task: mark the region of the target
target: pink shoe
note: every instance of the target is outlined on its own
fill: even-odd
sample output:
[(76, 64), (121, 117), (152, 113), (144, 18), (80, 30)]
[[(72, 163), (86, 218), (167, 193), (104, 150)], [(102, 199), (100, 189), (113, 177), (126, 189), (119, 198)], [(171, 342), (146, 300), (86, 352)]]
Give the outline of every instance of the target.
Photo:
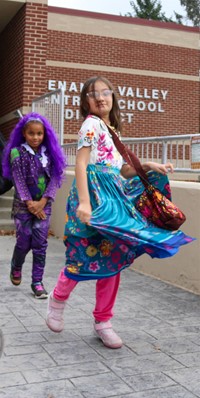
[(121, 348), (121, 347), (123, 343), (121, 339), (114, 331), (112, 327), (112, 325), (110, 321), (108, 321), (106, 322), (94, 323), (94, 329), (99, 338), (100, 338), (105, 346), (109, 348)]
[(48, 303), (47, 314), (46, 323), (49, 328), (50, 329), (55, 332), (60, 332), (63, 330), (64, 326), (64, 322), (63, 315), (65, 306), (65, 302), (56, 300), (52, 297), (53, 293), (52, 292), (49, 294)]

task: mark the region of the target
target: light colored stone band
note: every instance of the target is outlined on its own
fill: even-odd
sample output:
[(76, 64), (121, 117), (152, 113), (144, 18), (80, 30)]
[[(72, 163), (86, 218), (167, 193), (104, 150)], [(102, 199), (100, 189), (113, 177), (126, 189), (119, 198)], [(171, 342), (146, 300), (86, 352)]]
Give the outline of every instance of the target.
[(109, 66), (102, 65), (86, 64), (72, 63), (68, 62), (56, 61), (47, 60), (46, 63), (47, 66), (62, 68), (82, 69), (86, 70), (97, 71), (105, 72), (117, 73), (134, 75), (145, 76), (149, 76), (159, 78), (157, 77), (164, 78), (182, 80), (195, 81), (199, 81), (199, 76), (188, 75), (169, 73), (154, 71), (135, 69), (128, 68), (124, 68)]

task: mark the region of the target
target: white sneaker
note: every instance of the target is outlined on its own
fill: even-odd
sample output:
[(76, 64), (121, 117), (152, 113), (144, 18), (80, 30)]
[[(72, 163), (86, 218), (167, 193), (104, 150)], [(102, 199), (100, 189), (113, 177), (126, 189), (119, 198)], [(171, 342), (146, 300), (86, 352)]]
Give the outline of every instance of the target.
[(109, 348), (121, 348), (123, 344), (122, 340), (121, 339), (114, 331), (112, 327), (112, 325), (110, 321), (108, 321), (106, 322), (94, 323), (94, 329), (99, 338), (100, 338), (105, 346)]
[(60, 332), (63, 330), (64, 326), (64, 322), (63, 315), (65, 306), (65, 302), (56, 300), (53, 298), (53, 294), (52, 291), (49, 295), (48, 299), (48, 303), (47, 314), (46, 323), (49, 328), (50, 329), (55, 332)]

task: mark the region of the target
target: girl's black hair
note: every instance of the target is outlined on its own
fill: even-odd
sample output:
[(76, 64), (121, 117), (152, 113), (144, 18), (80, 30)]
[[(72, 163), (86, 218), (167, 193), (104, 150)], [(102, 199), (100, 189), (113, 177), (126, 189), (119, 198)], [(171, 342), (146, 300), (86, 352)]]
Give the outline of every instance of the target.
[(113, 91), (112, 98), (113, 96), (113, 105), (109, 115), (111, 126), (113, 126), (117, 131), (121, 131), (121, 122), (120, 111), (116, 94), (113, 86), (110, 81), (106, 78), (101, 76), (94, 76), (90, 78), (84, 83), (81, 93), (80, 102), (80, 112), (84, 119), (91, 113), (87, 97), (86, 93), (87, 94), (90, 90), (94, 91), (95, 84), (97, 81), (101, 81), (105, 83), (108, 87), (109, 89)]

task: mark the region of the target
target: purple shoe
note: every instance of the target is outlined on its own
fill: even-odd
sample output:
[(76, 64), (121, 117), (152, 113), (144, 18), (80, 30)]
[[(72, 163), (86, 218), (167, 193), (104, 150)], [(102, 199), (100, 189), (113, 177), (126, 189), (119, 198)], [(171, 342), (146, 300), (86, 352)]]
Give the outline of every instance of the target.
[(13, 285), (20, 285), (22, 277), (21, 272), (22, 271), (16, 271), (18, 270), (11, 269), (10, 275), (10, 279)]
[(44, 287), (42, 282), (39, 282), (31, 284), (31, 288), (34, 294), (35, 298), (40, 299), (46, 299), (48, 298), (48, 294)]

